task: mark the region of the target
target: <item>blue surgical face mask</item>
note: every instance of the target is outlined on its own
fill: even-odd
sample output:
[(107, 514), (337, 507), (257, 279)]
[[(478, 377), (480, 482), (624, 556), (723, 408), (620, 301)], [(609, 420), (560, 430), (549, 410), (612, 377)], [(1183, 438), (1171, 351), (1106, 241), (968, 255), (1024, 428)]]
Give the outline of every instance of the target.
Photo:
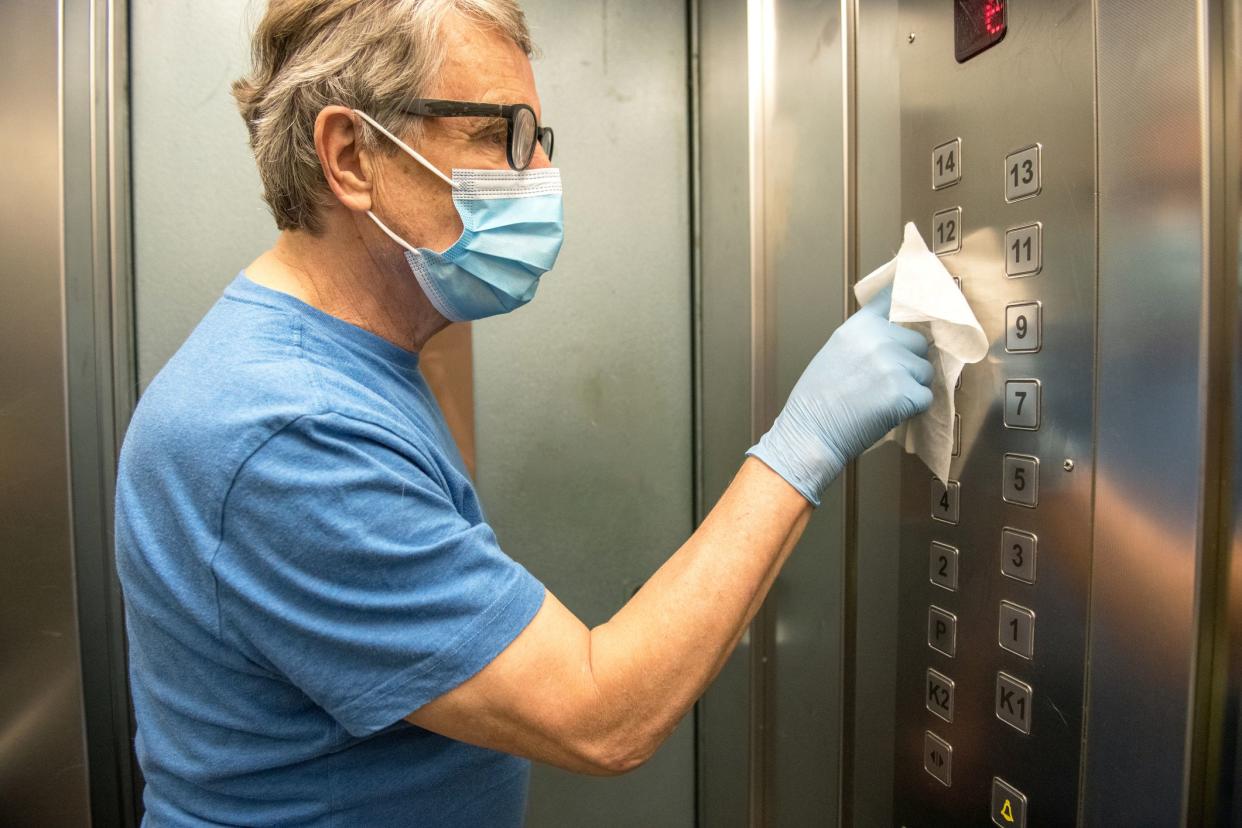
[(438, 312), (451, 321), (470, 321), (509, 312), (529, 302), (535, 295), (540, 277), (554, 266), (563, 241), (563, 208), (560, 172), (554, 168), (521, 171), (454, 169), (450, 178), (364, 112), (354, 110), (357, 114), (453, 188), (453, 200), (464, 226), (461, 237), (442, 253), (412, 246), (386, 226), (372, 211), (367, 214), (385, 234), (406, 249), (405, 259), (423, 290)]

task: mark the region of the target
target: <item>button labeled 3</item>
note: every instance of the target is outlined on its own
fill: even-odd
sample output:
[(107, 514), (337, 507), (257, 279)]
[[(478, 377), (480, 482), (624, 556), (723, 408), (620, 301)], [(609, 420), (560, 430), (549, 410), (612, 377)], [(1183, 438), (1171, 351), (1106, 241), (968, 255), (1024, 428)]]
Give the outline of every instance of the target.
[(951, 658), (956, 656), (956, 629), (957, 619), (955, 615), (935, 606), (930, 606), (928, 616), (928, 625), (927, 640), (929, 647)]
[(1001, 556), (1001, 571), (1003, 575), (1030, 584), (1036, 583), (1037, 537), (1033, 534), (1006, 527), (1002, 533)]
[(991, 801), (991, 817), (994, 824), (1003, 828), (1025, 828), (1026, 824), (1027, 799), (1025, 795), (998, 777), (994, 777), (992, 782)]
[(951, 787), (951, 777), (953, 748), (945, 740), (926, 730), (924, 748), (924, 767), (927, 772), (947, 787)]
[(996, 686), (995, 713), (996, 717), (1023, 733), (1029, 735), (1031, 728), (1031, 710), (1033, 691), (1031, 686), (1003, 672), (998, 672)]
[(932, 231), (933, 252), (937, 255), (944, 255), (957, 252), (961, 249), (961, 219), (962, 211), (959, 206), (933, 214)]
[(953, 719), (955, 682), (937, 671), (929, 668), (926, 675), (926, 692), (925, 701), (926, 709), (947, 722), (952, 723)]
[(1002, 601), (1000, 605), (999, 618), (998, 641), (1002, 648), (1029, 660), (1033, 655), (1033, 644), (1035, 613), (1031, 610), (1008, 601)]
[(933, 519), (946, 523), (957, 524), (959, 520), (960, 482), (950, 480), (947, 486), (936, 478), (932, 478), (930, 487), (931, 499), (931, 515)]

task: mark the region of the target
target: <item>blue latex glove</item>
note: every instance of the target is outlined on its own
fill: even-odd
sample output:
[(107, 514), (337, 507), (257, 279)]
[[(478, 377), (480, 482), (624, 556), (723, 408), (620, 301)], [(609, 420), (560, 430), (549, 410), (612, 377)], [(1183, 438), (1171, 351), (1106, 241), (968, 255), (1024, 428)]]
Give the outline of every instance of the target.
[(926, 410), (931, 405), (933, 368), (926, 358), (929, 342), (920, 334), (887, 321), (892, 288), (881, 292), (840, 327), (808, 365), (769, 432), (747, 454), (763, 461), (817, 507), (821, 493), (846, 465), (901, 422)]

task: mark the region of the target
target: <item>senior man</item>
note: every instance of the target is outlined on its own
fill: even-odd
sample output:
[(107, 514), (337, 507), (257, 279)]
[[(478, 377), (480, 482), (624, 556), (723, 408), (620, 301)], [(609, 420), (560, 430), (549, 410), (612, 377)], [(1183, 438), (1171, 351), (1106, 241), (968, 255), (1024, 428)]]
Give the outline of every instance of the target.
[(280, 239), (234, 282), (144, 394), (124, 444), (118, 487), (118, 565), (126, 596), (132, 682), (148, 822), (155, 825), (519, 825), (531, 758), (584, 774), (619, 774), (643, 764), (689, 710), (735, 647), (800, 534), (822, 490), (851, 458), (930, 400), (926, 341), (886, 321), (883, 305), (868, 306), (845, 323), (813, 360), (779, 417), (705, 521), (610, 621), (590, 630), (498, 546), (433, 397), (419, 372), (418, 351), (449, 323), (508, 312), (530, 300), (561, 246), (561, 189), (528, 58), (531, 47), (523, 14), (512, 0), (272, 0), (254, 36), (252, 74), (234, 84)]

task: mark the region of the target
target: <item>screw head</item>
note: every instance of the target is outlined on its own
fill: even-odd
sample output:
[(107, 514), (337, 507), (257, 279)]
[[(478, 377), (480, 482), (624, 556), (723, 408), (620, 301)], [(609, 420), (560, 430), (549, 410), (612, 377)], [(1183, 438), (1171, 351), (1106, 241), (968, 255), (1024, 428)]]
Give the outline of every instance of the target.
[(916, 34), (912, 32), (908, 34), (908, 43), (913, 44), (916, 39)]
[(1072, 472), (1075, 467), (1074, 461), (1071, 459), (1066, 459), (1063, 464), (1063, 467), (1066, 472)]

